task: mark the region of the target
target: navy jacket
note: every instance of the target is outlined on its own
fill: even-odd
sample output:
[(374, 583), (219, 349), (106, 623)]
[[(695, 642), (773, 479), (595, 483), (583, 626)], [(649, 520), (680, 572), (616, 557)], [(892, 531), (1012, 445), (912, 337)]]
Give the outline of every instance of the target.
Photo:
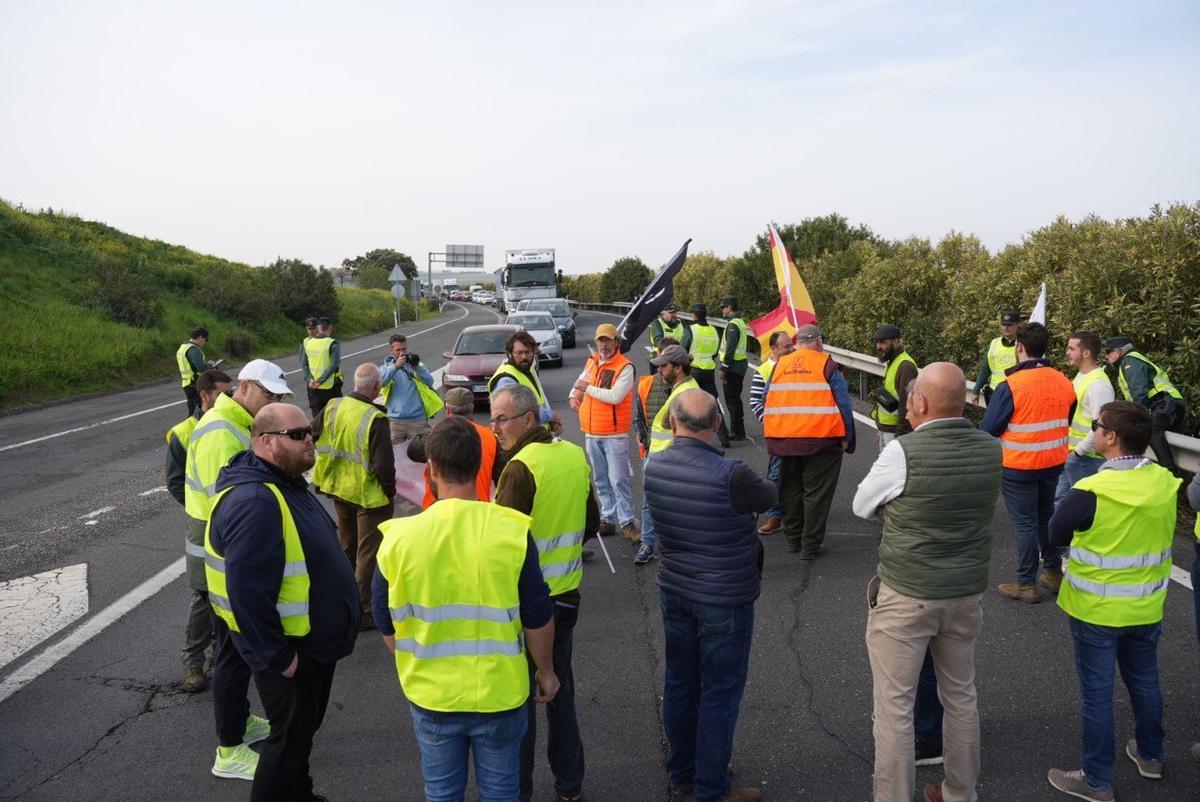
[[(233, 488), (220, 502), (213, 514), (210, 537), (216, 550), (225, 557), (228, 592), (241, 632), (233, 634), (233, 641), (252, 671), (285, 671), (297, 652), (320, 663), (332, 663), (352, 653), (362, 613), (355, 576), (340, 546), (335, 523), (302, 477), (293, 480), (248, 450), (237, 454), (219, 474), (216, 489)], [(264, 483), (276, 484), (293, 515), (300, 538), (310, 581), (309, 600), (310, 633), (300, 638), (286, 637), (275, 607), (282, 580), (284, 553), (280, 505)]]
[(762, 558), (762, 548), (755, 530), (756, 515), (769, 509), (777, 500), (776, 484), (763, 478), (739, 460), (724, 457), (721, 451), (693, 437), (677, 437), (669, 448), (651, 455), (645, 470), (645, 491), (657, 536), (660, 558), (659, 587), (698, 603), (725, 606), (739, 606), (753, 603), (759, 595)]

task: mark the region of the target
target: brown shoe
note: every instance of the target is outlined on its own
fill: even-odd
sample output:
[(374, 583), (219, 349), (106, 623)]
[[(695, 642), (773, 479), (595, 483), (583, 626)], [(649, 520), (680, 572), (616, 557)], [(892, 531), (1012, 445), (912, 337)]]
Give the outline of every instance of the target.
[(769, 535), (778, 532), (782, 527), (781, 518), (772, 516), (761, 526), (757, 530), (758, 534), (763, 535)]
[(604, 536), (612, 536), (616, 534), (617, 530), (615, 525), (608, 522), (601, 522), (598, 528), (599, 535)]
[(1057, 593), (1063, 580), (1063, 574), (1061, 570), (1046, 569), (1041, 572), (1038, 577), (1039, 582), (1052, 593)]
[(762, 793), (760, 789), (754, 788), (733, 788), (725, 798), (725, 802), (757, 802), (762, 799)]
[(941, 783), (930, 783), (925, 785), (924, 790), (924, 798), (925, 802), (943, 802), (943, 795)]
[(187, 693), (197, 693), (209, 688), (209, 681), (202, 667), (200, 666), (190, 666), (185, 669), (185, 676), (182, 686), (182, 690)]
[(1042, 599), (1036, 585), (1021, 585), (1017, 583), (1003, 583), (998, 586), (998, 592), (1002, 597), (1014, 600), (1021, 601), (1031, 604), (1036, 604)]
[(632, 543), (636, 544), (641, 542), (641, 534), (636, 524), (632, 522), (626, 524), (622, 527), (622, 531), (625, 537)]

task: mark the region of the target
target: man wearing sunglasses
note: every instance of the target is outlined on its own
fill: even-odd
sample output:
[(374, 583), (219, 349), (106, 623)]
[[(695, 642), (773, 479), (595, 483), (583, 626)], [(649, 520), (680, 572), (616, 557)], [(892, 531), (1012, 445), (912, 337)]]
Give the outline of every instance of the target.
[(215, 612), (237, 653), (252, 672), (258, 692), (272, 725), (259, 757), (250, 797), (255, 802), (315, 799), (309, 763), (314, 734), (320, 726), (329, 698), (336, 662), (352, 652), (362, 611), (354, 575), (342, 552), (334, 522), (308, 486), (303, 474), (316, 462), (313, 433), (304, 411), (290, 404), (272, 403), (260, 408), (253, 421), (250, 450), (236, 454), (220, 472), (206, 544), (206, 573)]
[[(251, 446), (250, 430), (255, 415), (264, 407), (291, 394), (282, 369), (268, 360), (256, 359), (246, 364), (239, 373), (237, 388), (232, 396), (219, 395), (212, 408), (199, 420), (189, 443), (184, 491), (188, 530), (185, 548), (189, 586), (194, 590), (208, 591), (205, 569), (204, 533), (217, 492), (218, 474), (235, 455)], [(229, 628), (219, 616), (214, 620), (215, 654), (212, 682), (218, 746), (212, 772), (215, 776), (251, 780), (259, 757), (248, 745), (266, 738), (270, 732), (269, 721), (250, 714), (247, 694), (251, 671), (230, 641)]]

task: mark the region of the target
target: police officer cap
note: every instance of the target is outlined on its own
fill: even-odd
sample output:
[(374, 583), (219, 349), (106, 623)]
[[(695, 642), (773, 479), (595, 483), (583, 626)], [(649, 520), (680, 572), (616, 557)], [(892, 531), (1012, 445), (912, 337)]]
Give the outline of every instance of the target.
[(1107, 339), (1103, 342), (1102, 347), (1105, 352), (1123, 348), (1132, 345), (1131, 338), (1124, 336), (1115, 336)]
[(721, 307), (723, 308), (728, 307), (734, 309), (738, 309), (737, 299), (731, 296), (726, 296), (721, 302)]
[(693, 314), (698, 315), (707, 316), (707, 309), (705, 304), (701, 303), (693, 304), (690, 310)]
[(669, 363), (681, 365), (690, 365), (692, 361), (691, 355), (680, 345), (675, 344), (667, 347), (657, 356), (650, 360), (650, 365), (659, 366)]
[(1001, 318), (1001, 323), (1006, 325), (1019, 324), (1021, 319), (1020, 311), (1012, 310), (1007, 310), (1002, 313)]
[(900, 328), (894, 325), (889, 324), (885, 324), (876, 331), (874, 337), (874, 341), (897, 339), (902, 337), (902, 332)]
[(677, 307), (674, 303), (669, 303), (665, 306), (663, 311), (673, 312), (677, 311)]
[(318, 318), (314, 316), (310, 316), (305, 319), (304, 324), (306, 328), (310, 328), (318, 326)]
[(318, 325), (322, 327), (328, 327), (332, 326), (332, 322), (330, 318), (326, 317), (322, 317), (318, 319)]

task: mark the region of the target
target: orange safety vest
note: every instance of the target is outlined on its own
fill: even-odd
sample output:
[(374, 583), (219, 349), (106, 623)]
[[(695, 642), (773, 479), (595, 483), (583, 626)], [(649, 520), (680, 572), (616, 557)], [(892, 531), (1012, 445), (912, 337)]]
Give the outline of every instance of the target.
[(1032, 471), (1061, 466), (1066, 462), (1071, 406), (1077, 402), (1072, 382), (1057, 369), (1043, 366), (1016, 371), (1007, 375), (1007, 383), (1012, 394), (1014, 411), (1007, 428), (1001, 436), (1003, 466), (1011, 469)]
[[(580, 425), (585, 434), (598, 435), (608, 435), (628, 433), (632, 423), (632, 393), (616, 404), (610, 404), (601, 401), (584, 392), (579, 410)], [(587, 365), (587, 379), (589, 384), (609, 390), (624, 367), (631, 364), (627, 358), (618, 351), (612, 359), (602, 368), (599, 364), (598, 354), (593, 354), (589, 359)]]
[(793, 439), (815, 439), (844, 438), (846, 433), (845, 425), (826, 375), (826, 369), (831, 359), (828, 354), (810, 349), (800, 349), (779, 359), (774, 369), (765, 399), (764, 433), (767, 438)]
[[(648, 429), (651, 424), (651, 419), (648, 414), (648, 397), (656, 374), (654, 372), (639, 378), (637, 386), (637, 392), (641, 405), (643, 415)], [(639, 453), (642, 459), (645, 459), (648, 453), (648, 448), (639, 441)]]
[[(478, 432), (482, 443), (482, 454), (481, 465), (476, 480), (476, 488), (477, 500), (486, 502), (491, 500), (492, 475), (497, 453), (497, 443), (495, 435), (491, 432), (490, 428), (468, 419)], [(426, 509), (437, 500), (433, 494), (428, 467), (425, 468), (425, 492), (422, 504), (422, 509)]]

